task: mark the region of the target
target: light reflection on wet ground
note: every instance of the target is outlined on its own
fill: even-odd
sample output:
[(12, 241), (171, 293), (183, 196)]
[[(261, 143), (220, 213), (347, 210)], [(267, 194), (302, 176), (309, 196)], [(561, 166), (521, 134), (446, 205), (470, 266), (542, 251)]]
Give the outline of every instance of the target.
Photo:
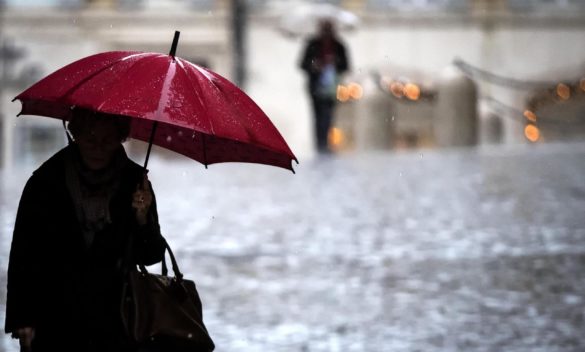
[[(239, 164), (213, 165), (207, 170), (192, 161), (171, 162), (160, 158), (152, 160), (150, 176), (157, 193), (162, 227), (188, 277), (196, 280), (204, 303), (206, 322), (220, 351), (585, 351), (585, 177), (585, 144), (466, 150), (360, 154), (303, 161), (295, 176), (284, 170), (263, 166)], [(1, 174), (0, 229), (1, 277), (4, 283), (7, 254), (18, 198), (30, 168)], [(6, 337), (0, 351), (14, 351), (17, 345)]]

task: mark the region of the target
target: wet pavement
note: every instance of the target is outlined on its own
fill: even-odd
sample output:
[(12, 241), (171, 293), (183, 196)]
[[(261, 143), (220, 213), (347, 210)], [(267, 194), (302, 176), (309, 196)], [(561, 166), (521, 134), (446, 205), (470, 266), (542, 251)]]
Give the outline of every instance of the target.
[[(157, 193), (162, 228), (188, 278), (195, 279), (204, 303), (204, 317), (219, 351), (369, 351), (486, 351), (585, 351), (585, 143), (433, 151), (429, 150), (395, 153), (376, 153), (318, 158), (301, 162), (295, 176), (285, 170), (256, 165), (235, 164), (211, 165), (207, 171), (199, 164), (183, 159), (152, 159), (150, 176)], [(8, 249), (19, 195), (31, 166), (9, 172), (0, 171), (0, 278), (4, 289)], [(15, 342), (6, 337), (0, 341), (0, 351), (17, 351)]]

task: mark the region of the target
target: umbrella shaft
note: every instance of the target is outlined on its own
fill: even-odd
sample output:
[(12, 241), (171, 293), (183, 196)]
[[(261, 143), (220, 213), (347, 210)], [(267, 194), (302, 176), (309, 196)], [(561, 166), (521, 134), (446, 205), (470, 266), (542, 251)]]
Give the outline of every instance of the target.
[(144, 169), (145, 173), (147, 171), (147, 167), (151, 150), (154, 139), (154, 138), (158, 124), (158, 121), (154, 121), (153, 124), (150, 137), (149, 139), (149, 143), (145, 160), (143, 169)]

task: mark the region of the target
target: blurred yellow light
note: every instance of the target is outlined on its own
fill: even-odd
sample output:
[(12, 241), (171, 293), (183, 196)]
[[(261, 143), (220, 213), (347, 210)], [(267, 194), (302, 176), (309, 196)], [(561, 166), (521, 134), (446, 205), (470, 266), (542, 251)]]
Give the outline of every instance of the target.
[(523, 114), (526, 119), (532, 122), (536, 122), (537, 121), (537, 117), (535, 113), (530, 110), (525, 110)]
[(344, 144), (345, 140), (345, 135), (343, 131), (341, 129), (336, 127), (331, 127), (328, 133), (328, 137), (329, 145), (335, 148), (339, 148), (340, 147)]
[(580, 89), (584, 91), (585, 91), (585, 78), (583, 78), (582, 80), (581, 78), (579, 85), (580, 85)]
[(540, 131), (535, 125), (529, 124), (525, 126), (524, 132), (525, 136), (529, 141), (534, 142), (538, 141), (540, 138)]
[(563, 100), (567, 100), (570, 98), (571, 94), (569, 86), (565, 85), (567, 84), (559, 83), (556, 88), (557, 95)]
[(362, 86), (356, 83), (352, 83), (348, 85), (349, 93), (350, 97), (353, 99), (358, 100), (362, 98), (363, 94), (363, 90)]
[(392, 82), (390, 85), (390, 91), (394, 96), (398, 98), (402, 98), (404, 95), (404, 86), (402, 83), (398, 82)]
[(345, 102), (349, 100), (350, 96), (350, 93), (349, 88), (343, 85), (338, 85), (337, 88), (337, 99), (342, 102)]
[(411, 100), (418, 100), (420, 96), (420, 89), (418, 85), (411, 83), (409, 83), (405, 85), (404, 90), (406, 97)]

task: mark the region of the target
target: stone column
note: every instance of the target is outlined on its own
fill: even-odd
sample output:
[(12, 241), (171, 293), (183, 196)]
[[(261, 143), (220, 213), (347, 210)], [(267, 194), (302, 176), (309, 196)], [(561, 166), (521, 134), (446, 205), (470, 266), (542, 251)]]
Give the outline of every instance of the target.
[(393, 112), (392, 101), (388, 94), (380, 90), (374, 82), (369, 81), (363, 85), (364, 91), (363, 97), (356, 105), (355, 145), (357, 150), (373, 150), (388, 149), (392, 147), (393, 126), (392, 119)]
[[(0, 114), (0, 123), (2, 126), (0, 133), (1, 142), (0, 155), (0, 168), (10, 169), (13, 163), (14, 143), (14, 135), (16, 132), (16, 117), (11, 115), (10, 109), (3, 105)], [(0, 93), (0, 98), (4, 101), (10, 101), (12, 97), (9, 98), (4, 92)]]
[(1, 169), (7, 166), (7, 161), (6, 151), (8, 147), (8, 143), (6, 135), (4, 131), (7, 129), (5, 118), (6, 119), (5, 115), (3, 111), (0, 111), (0, 139), (1, 137), (0, 144), (0, 169)]
[(438, 85), (437, 92), (437, 103), (433, 123), (433, 129), (436, 140), (438, 146), (442, 147), (463, 146), (472, 146), (477, 144), (478, 115), (477, 112), (477, 89), (475, 83), (470, 79), (464, 75), (454, 66), (448, 66), (441, 74)]
[(481, 128), (482, 132), (483, 142), (486, 144), (498, 144), (502, 143), (503, 139), (503, 124), (502, 119), (498, 116), (494, 114), (491, 114), (484, 118), (482, 122), (483, 127)]

